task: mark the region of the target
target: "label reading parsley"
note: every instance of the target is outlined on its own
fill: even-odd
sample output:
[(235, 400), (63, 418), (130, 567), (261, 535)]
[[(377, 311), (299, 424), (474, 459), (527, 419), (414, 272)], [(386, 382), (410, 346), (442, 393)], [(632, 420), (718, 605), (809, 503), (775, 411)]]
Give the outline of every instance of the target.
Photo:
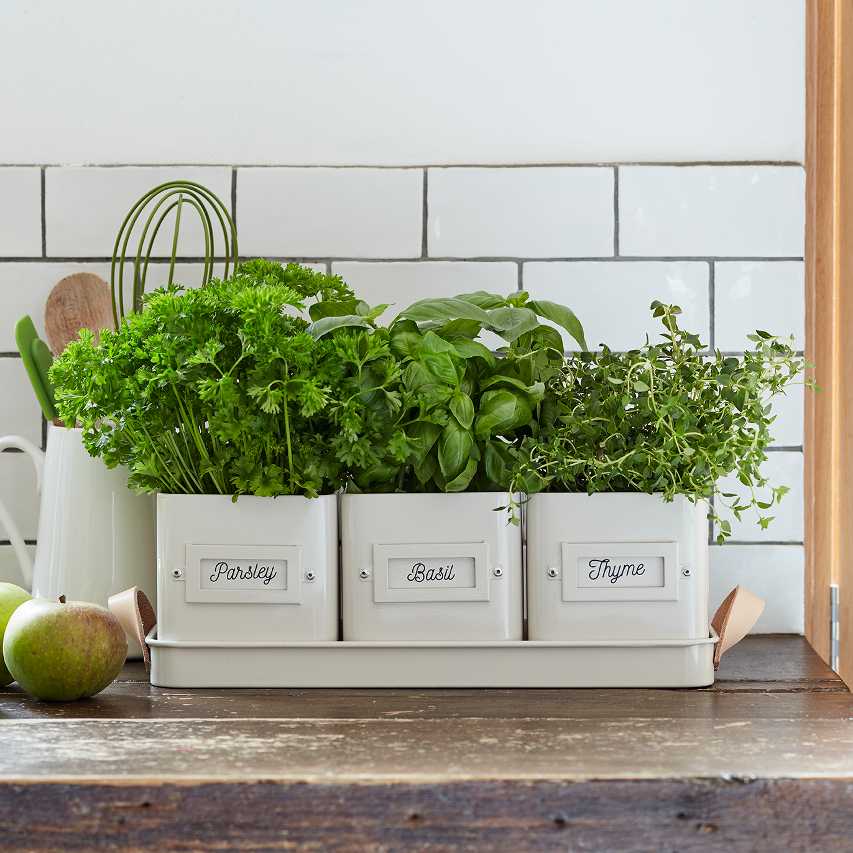
[(287, 590), (287, 559), (240, 559), (221, 557), (200, 559), (200, 588), (205, 589), (246, 590)]

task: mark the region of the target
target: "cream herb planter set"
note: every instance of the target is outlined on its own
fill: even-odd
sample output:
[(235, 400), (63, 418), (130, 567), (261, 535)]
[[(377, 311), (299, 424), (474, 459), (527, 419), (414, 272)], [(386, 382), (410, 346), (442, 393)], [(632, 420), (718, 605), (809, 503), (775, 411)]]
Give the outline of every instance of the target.
[[(761, 607), (745, 592), (732, 596), (710, 624), (708, 594), (708, 515), (728, 535), (727, 513), (766, 512), (785, 492), (778, 486), (765, 501), (760, 467), (773, 423), (766, 397), (781, 392), (803, 369), (789, 345), (761, 331), (743, 360), (705, 355), (697, 338), (677, 328), (675, 306), (652, 305), (664, 328), (664, 340), (628, 353), (588, 352), (581, 325), (568, 308), (519, 293), (502, 296), (481, 292), (414, 303), (386, 327), (376, 322), (387, 306), (368, 307), (339, 277), (259, 260), (226, 269), (218, 280), (205, 264), (204, 288), (154, 290), (143, 301), (145, 257), (136, 256), (127, 295), (121, 278), (128, 241), (123, 232), (144, 221), (146, 229), (193, 192), (211, 253), (218, 220), (230, 259), (237, 259), (236, 237), (226, 211), (194, 184), (159, 187), (135, 206), (116, 242), (114, 277), (117, 331), (71, 343), (50, 371), (62, 420), (80, 424), (86, 448), (111, 466), (126, 466), (133, 490), (157, 494), (157, 626), (148, 633), (153, 683), (164, 686), (697, 686), (710, 684), (720, 652), (745, 634)], [(715, 482), (735, 470), (748, 495), (718, 495)], [(563, 355), (572, 340), (581, 352)]]

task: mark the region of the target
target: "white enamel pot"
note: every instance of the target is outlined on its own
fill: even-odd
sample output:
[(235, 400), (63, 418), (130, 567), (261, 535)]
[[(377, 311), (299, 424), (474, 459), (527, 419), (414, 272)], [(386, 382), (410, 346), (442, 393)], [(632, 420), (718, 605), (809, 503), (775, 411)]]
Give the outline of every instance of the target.
[[(101, 460), (91, 457), (82, 444), (82, 429), (52, 425), (48, 427), (47, 453), (43, 452), (22, 436), (0, 437), (0, 450), (14, 447), (27, 453), (33, 463), (40, 492), (40, 509), (35, 564), (31, 564), (24, 540), (5, 506), (0, 501), (0, 521), (6, 530), (19, 562), (24, 581), (38, 598), (64, 595), (69, 599), (87, 601), (107, 606), (109, 596), (135, 585), (153, 599), (156, 589), (155, 535), (155, 503), (152, 495), (136, 495), (128, 489), (126, 468), (108, 469)], [(134, 639), (129, 645), (129, 656), (139, 656), (141, 650)]]

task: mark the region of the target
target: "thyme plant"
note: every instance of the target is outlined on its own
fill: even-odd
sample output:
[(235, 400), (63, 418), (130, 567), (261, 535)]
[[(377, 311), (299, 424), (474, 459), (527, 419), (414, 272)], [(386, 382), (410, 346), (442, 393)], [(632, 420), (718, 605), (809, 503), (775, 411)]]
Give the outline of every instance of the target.
[[(634, 492), (659, 493), (668, 501), (681, 494), (693, 500), (714, 499), (710, 517), (717, 522), (719, 543), (731, 535), (731, 521), (720, 514), (724, 506), (737, 520), (751, 508), (758, 512), (758, 524), (764, 529), (772, 520), (771, 510), (789, 489), (783, 485), (771, 486), (767, 500), (756, 491), (769, 485), (761, 471), (775, 418), (770, 400), (800, 378), (806, 366), (787, 341), (760, 330), (749, 337), (754, 347), (741, 357), (726, 356), (717, 351), (709, 356), (698, 337), (678, 327), (679, 307), (654, 301), (650, 309), (664, 326), (663, 342), (620, 353), (604, 347), (601, 351), (572, 354), (550, 382), (542, 404), (539, 434), (525, 439), (517, 455), (513, 488), (529, 494), (544, 491), (571, 492)], [(746, 489), (746, 497), (718, 491), (718, 480), (733, 472)]]

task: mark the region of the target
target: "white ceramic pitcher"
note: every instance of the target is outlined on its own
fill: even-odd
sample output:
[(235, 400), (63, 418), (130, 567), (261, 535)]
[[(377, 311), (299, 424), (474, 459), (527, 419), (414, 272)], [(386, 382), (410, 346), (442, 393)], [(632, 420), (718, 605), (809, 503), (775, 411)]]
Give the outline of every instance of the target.
[[(156, 590), (155, 500), (153, 495), (136, 495), (127, 488), (127, 472), (125, 468), (108, 469), (101, 460), (90, 456), (82, 443), (82, 430), (49, 424), (47, 452), (43, 452), (22, 436), (0, 437), (0, 449), (15, 447), (27, 453), (33, 462), (41, 495), (35, 564), (31, 565), (24, 540), (4, 505), (0, 501), (0, 522), (6, 530), (19, 562), (24, 580), (35, 596), (52, 598), (64, 594), (70, 599), (87, 601), (107, 606), (109, 596), (133, 586), (140, 587), (153, 601)], [(142, 652), (133, 641), (129, 648), (129, 655), (137, 656)]]

